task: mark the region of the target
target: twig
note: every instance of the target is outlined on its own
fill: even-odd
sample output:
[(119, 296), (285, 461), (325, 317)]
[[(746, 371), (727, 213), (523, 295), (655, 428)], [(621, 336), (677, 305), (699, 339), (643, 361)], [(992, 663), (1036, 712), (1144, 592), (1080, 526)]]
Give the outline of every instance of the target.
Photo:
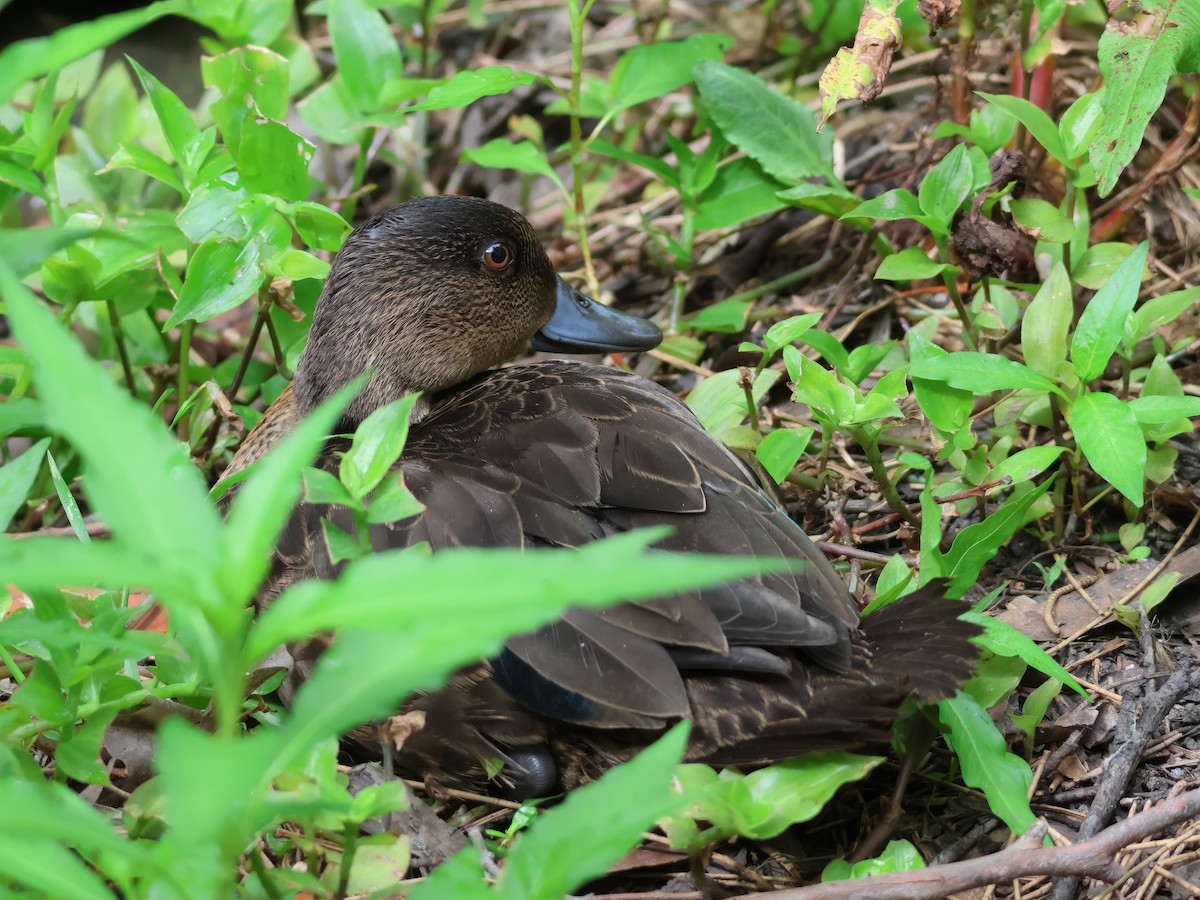
[(826, 883), (774, 892), (771, 900), (935, 900), (954, 893), (993, 884), (1006, 883), (1020, 877), (1069, 874), (1082, 875), (1110, 882), (1120, 877), (1123, 870), (1114, 860), (1116, 853), (1126, 846), (1200, 814), (1200, 790), (1191, 790), (1130, 817), (1090, 838), (1070, 846), (1046, 848), (1041, 844), (1048, 828), (1044, 822), (1037, 823), (1009, 847), (989, 856), (913, 871), (889, 874), (863, 880)]
[[(1175, 672), (1161, 688), (1147, 695), (1140, 705), (1131, 695), (1125, 698), (1115, 732), (1114, 747), (1104, 763), (1104, 778), (1079, 831), (1080, 838), (1087, 839), (1098, 833), (1109, 820), (1127, 789), (1135, 767), (1168, 711), (1175, 705), (1186, 691), (1200, 682), (1200, 669), (1189, 667)], [(1077, 894), (1080, 875), (1089, 874), (1064, 871), (1054, 886), (1053, 900), (1069, 900)], [(1139, 689), (1131, 685), (1131, 692)]]

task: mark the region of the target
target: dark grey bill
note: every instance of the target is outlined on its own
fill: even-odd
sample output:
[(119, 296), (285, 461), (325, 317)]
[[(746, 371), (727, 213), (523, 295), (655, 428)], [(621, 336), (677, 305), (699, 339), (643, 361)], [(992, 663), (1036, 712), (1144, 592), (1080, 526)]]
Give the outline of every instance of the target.
[(632, 352), (652, 349), (660, 343), (663, 336), (661, 330), (650, 321), (609, 308), (583, 295), (558, 278), (558, 288), (556, 309), (548, 323), (534, 336), (533, 349), (540, 351), (577, 353), (596, 352)]

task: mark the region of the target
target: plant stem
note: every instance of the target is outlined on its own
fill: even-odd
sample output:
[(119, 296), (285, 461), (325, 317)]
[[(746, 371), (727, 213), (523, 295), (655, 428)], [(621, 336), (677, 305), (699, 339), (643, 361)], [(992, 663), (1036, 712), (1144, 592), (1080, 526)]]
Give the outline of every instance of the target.
[(265, 324), (272, 346), (276, 369), (279, 374), (285, 378), (291, 380), (292, 374), (286, 362), (286, 355), (282, 347), (272, 319), (269, 314), (265, 318)]
[[(957, 288), (954, 276), (951, 272), (943, 272), (942, 277), (949, 296), (960, 318), (963, 328), (963, 336), (969, 350), (974, 351), (978, 349), (978, 340), (975, 334), (974, 323)], [(944, 263), (950, 263), (950, 250), (947, 238), (943, 235), (935, 235), (935, 242), (938, 249), (940, 260)]]
[(336, 895), (337, 900), (343, 900), (347, 895), (351, 867), (356, 849), (359, 827), (358, 823), (348, 821), (344, 824), (343, 833), (343, 851)]
[(739, 385), (743, 391), (750, 423), (757, 434), (762, 435), (758, 406), (753, 395), (754, 373), (749, 367), (741, 366), (739, 370)]
[[(191, 343), (195, 322), (191, 320), (187, 320), (181, 325), (178, 349), (178, 380), (177, 387), (179, 394), (179, 403), (185, 403), (190, 394), (190, 375), (189, 368)], [(189, 415), (185, 415), (180, 423), (181, 434), (185, 436), (189, 433), (188, 422)]]
[(138, 394), (130, 361), (125, 342), (119, 315), (114, 300), (107, 300), (106, 305), (113, 334), (128, 390), (135, 399), (140, 399)]
[(581, 119), (581, 93), (583, 58), (583, 27), (594, 0), (569, 0), (568, 5), (572, 46), (571, 71), (571, 85), (567, 96), (569, 109), (570, 127), (571, 161), (573, 181), (574, 218), (587, 286), (594, 297), (599, 295), (599, 286), (592, 258), (586, 220), (586, 209), (583, 174), (584, 154)]
[(863, 449), (874, 476), (889, 507), (906, 522), (918, 529), (921, 527), (921, 522), (899, 495), (895, 485), (888, 473), (879, 447), (877, 430), (866, 427), (853, 428), (851, 433)]
[(234, 401), (247, 370), (271, 307), (270, 286), (266, 285), (259, 288), (259, 310), (253, 327), (246, 344), (237, 372), (226, 393), (230, 401)]

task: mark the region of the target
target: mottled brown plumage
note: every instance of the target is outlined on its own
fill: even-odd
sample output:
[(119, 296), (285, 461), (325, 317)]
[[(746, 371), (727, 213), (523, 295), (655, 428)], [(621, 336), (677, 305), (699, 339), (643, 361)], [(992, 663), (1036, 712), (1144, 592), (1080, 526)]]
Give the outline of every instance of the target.
[[(415, 698), (404, 709), (424, 713), (424, 726), (406, 739), (396, 762), (410, 773), (449, 785), (486, 788), (488, 763), (503, 760), (502, 788), (534, 794), (587, 781), (646, 744), (683, 716), (695, 722), (687, 758), (727, 764), (755, 764), (811, 750), (886, 744), (899, 705), (910, 696), (929, 703), (951, 695), (972, 669), (974, 628), (954, 618), (959, 608), (926, 590), (859, 621), (855, 606), (831, 565), (730, 451), (710, 437), (677, 396), (637, 376), (587, 363), (557, 360), (485, 371), (526, 348), (535, 334), (562, 344), (551, 318), (566, 302), (549, 263), (524, 218), (491, 203), (463, 198), (431, 198), (402, 205), (361, 226), (334, 263), (292, 391), (284, 394), (250, 436), (231, 468), (240, 469), (266, 451), (308, 410), (370, 365), (376, 373), (343, 424), (351, 427), (378, 406), (417, 388), (428, 392), (398, 467), (426, 511), (416, 518), (371, 529), (376, 550), (427, 541), (435, 551), (453, 546), (572, 547), (632, 528), (669, 524), (675, 532), (657, 546), (674, 551), (799, 558), (808, 564), (800, 575), (766, 575), (729, 585), (600, 611), (573, 610), (552, 626), (509, 641), (500, 657), (461, 672), (447, 689)], [(336, 575), (319, 528), (323, 516), (352, 529), (346, 510), (301, 504), (279, 543), (274, 582), (263, 589), (263, 602), (295, 579)], [(500, 274), (483, 265), (480, 255), (499, 240), (515, 257)], [(320, 641), (293, 650), (301, 679), (323, 646)], [(341, 442), (333, 439), (319, 463), (334, 470)]]

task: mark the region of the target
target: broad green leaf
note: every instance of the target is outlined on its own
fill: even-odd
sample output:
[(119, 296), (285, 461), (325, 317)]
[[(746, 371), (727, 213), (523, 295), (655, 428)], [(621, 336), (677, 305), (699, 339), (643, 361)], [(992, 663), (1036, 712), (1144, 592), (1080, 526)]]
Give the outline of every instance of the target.
[(1056, 385), (1030, 368), (1010, 359), (994, 354), (971, 352), (961, 352), (912, 362), (911, 376), (944, 382), (954, 387), (972, 391), (977, 394), (986, 394), (994, 391), (1028, 389), (1061, 393)]
[(696, 83), (712, 118), (727, 139), (758, 162), (767, 173), (786, 182), (796, 182), (813, 177), (825, 177), (831, 184), (838, 181), (832, 170), (832, 134), (817, 134), (815, 117), (806, 106), (775, 91), (756, 75), (713, 59), (706, 59), (697, 64), (694, 71)]
[(68, 64), (97, 50), (105, 49), (121, 38), (138, 30), (164, 16), (183, 13), (188, 5), (182, 0), (164, 0), (140, 8), (103, 16), (91, 21), (80, 22), (56, 29), (48, 36), (14, 42), (0, 51), (0, 105), (7, 104), (23, 83), (61, 69)]
[(1085, 154), (1092, 139), (1103, 118), (1103, 108), (1102, 104), (1105, 91), (1103, 87), (1100, 90), (1084, 94), (1075, 100), (1062, 115), (1059, 122), (1059, 132), (1067, 155), (1074, 160)]
[(1061, 244), (1070, 242), (1074, 233), (1074, 226), (1070, 219), (1057, 207), (1039, 198), (1016, 199), (1011, 202), (1011, 210), (1015, 221), (1024, 230), (1038, 240)]
[(352, 229), (342, 216), (333, 210), (316, 203), (302, 202), (286, 206), (282, 210), (285, 216), (293, 225), (303, 241), (310, 249), (334, 251), (339, 250)]
[[(351, 564), (336, 582), (304, 582), (291, 587), (252, 626), (247, 657), (257, 660), (287, 641), (340, 627), (385, 630), (393, 644), (408, 634), (424, 655), (410, 661), (414, 673), (396, 697), (433, 684), (440, 673), (493, 652), (502, 637), (533, 630), (571, 605), (598, 606), (624, 600), (648, 598), (745, 576), (765, 568), (789, 567), (736, 557), (673, 556), (642, 551), (646, 545), (663, 537), (662, 530), (645, 530), (590, 543), (575, 550), (527, 550), (522, 553), (493, 549), (446, 550), (430, 555), (401, 552), (377, 553)], [(434, 642), (458, 629), (458, 646), (433, 653)], [(446, 611), (446, 616), (431, 617), (426, 614), (431, 607)], [(493, 615), (497, 607), (506, 610), (503, 618)]]
[(777, 192), (777, 198), (789, 205), (805, 208), (836, 219), (842, 216), (860, 204), (857, 196), (839, 184), (829, 185), (804, 182), (789, 189)]
[(50, 442), (50, 438), (43, 438), (18, 457), (0, 468), (0, 532), (7, 528), (23, 504), (36, 479)]
[(891, 221), (910, 219), (921, 221), (926, 218), (917, 197), (906, 189), (898, 188), (886, 192), (861, 203), (843, 215), (842, 219), (859, 218), (881, 219)]
[(463, 158), (479, 165), (492, 168), (509, 169), (545, 176), (550, 179), (565, 193), (566, 189), (557, 173), (550, 164), (544, 152), (535, 145), (528, 141), (514, 143), (505, 139), (497, 138), (480, 147), (464, 149)]
[(935, 575), (951, 578), (951, 589), (954, 595), (961, 595), (970, 585), (975, 583), (984, 567), (1021, 527), (1025, 525), (1037, 500), (1046, 493), (1053, 479), (1049, 479), (1034, 489), (1011, 499), (983, 520), (965, 528), (956, 535), (950, 550), (943, 555), (935, 549), (927, 555), (939, 561), (938, 571), (927, 576), (922, 569), (922, 583)]
[(246, 238), (249, 230), (246, 220), (240, 212), (249, 195), (245, 189), (222, 180), (217, 180), (200, 186), (195, 189), (176, 218), (178, 226), (191, 242), (198, 244), (216, 238), (229, 238), (240, 240)]
[(908, 840), (890, 840), (879, 856), (851, 864), (843, 860), (835, 860), (826, 867), (821, 876), (821, 882), (874, 877), (898, 872), (919, 870), (925, 867), (924, 859)]
[(262, 243), (253, 237), (240, 241), (211, 239), (200, 245), (190, 259), (179, 300), (163, 328), (169, 330), (188, 320), (202, 322), (235, 308), (255, 294), (265, 276), (261, 267)]
[(1134, 314), (1136, 341), (1148, 335), (1154, 330), (1173, 321), (1200, 301), (1200, 285), (1148, 299)]
[[(744, 392), (739, 383), (740, 372), (734, 368), (716, 374), (707, 378), (694, 388), (685, 401), (711, 435), (719, 439), (731, 430), (745, 422), (749, 415)], [(779, 379), (779, 373), (771, 368), (755, 374), (752, 390), (754, 402), (760, 403), (768, 390)]]
[(774, 356), (783, 347), (791, 344), (821, 321), (822, 313), (809, 313), (789, 317), (773, 324), (764, 335), (764, 342), (769, 358)]
[(698, 34), (681, 41), (665, 41), (635, 46), (621, 56), (613, 68), (611, 79), (612, 96), (615, 109), (624, 109), (658, 97), (691, 83), (695, 66), (703, 60), (719, 60), (722, 54), (732, 46), (733, 40), (726, 35)]
[(345, 386), (310, 414), (257, 465), (253, 474), (239, 486), (221, 538), (221, 557), (223, 561), (220, 577), (227, 593), (238, 604), (250, 596), (266, 575), (272, 562), (271, 552), (300, 495), (302, 470), (317, 454), (347, 405), (363, 384), (361, 377)]
[(966, 144), (959, 143), (948, 154), (926, 173), (919, 187), (918, 201), (924, 213), (942, 224), (944, 231), (948, 231), (956, 214), (971, 192), (973, 184), (973, 168)]
[(294, 132), (282, 122), (266, 118), (254, 118), (245, 121), (238, 157), (238, 170), (246, 187), (253, 192), (270, 194), (288, 200), (302, 200), (310, 194), (308, 170), (315, 151), (312, 143)]
[(1143, 241), (1116, 269), (1103, 286), (1088, 303), (1077, 323), (1071, 342), (1071, 361), (1081, 381), (1085, 384), (1099, 377), (1104, 371), (1124, 332), (1125, 323), (1136, 302), (1149, 250), (1149, 241)]
[(1120, 264), (1133, 252), (1134, 247), (1124, 242), (1106, 242), (1089, 246), (1074, 265), (1072, 271), (1072, 279), (1079, 285), (1094, 291), (1101, 288)]
[(475, 69), (460, 71), (451, 78), (429, 90), (427, 98), (408, 109), (413, 110), (436, 110), (464, 107), (484, 97), (507, 93), (517, 87), (526, 86), (545, 79), (533, 73), (515, 70), (506, 66), (485, 66)]
[(1200, 397), (1190, 396), (1168, 396), (1144, 394), (1127, 402), (1139, 424), (1162, 424), (1182, 418), (1192, 418), (1200, 416)]
[(1090, 702), (1091, 697), (1078, 681), (1069, 672), (1034, 641), (1008, 623), (993, 616), (974, 612), (968, 612), (961, 615), (962, 620), (976, 623), (984, 632), (973, 640), (981, 646), (999, 656), (1015, 657), (1046, 675), (1068, 685), (1081, 696)]
[(93, 233), (93, 229), (78, 227), (47, 227), (49, 228), (0, 229), (0, 258), (18, 277), (23, 278), (36, 271), (45, 259), (61, 249)]
[(780, 182), (764, 172), (761, 166), (748, 156), (731, 161), (717, 168), (712, 183), (705, 189), (695, 221), (695, 227), (701, 231), (736, 227), (758, 216), (772, 213), (785, 207), (786, 203), (779, 198)]
[(1170, 79), (1182, 68), (1194, 71), (1200, 66), (1200, 7), (1186, 0), (1145, 4), (1141, 20), (1131, 24), (1115, 19), (1110, 21), (1099, 41), (1097, 56), (1106, 87), (1103, 102), (1103, 119), (1089, 147), (1090, 159), (1099, 176), (1098, 194), (1103, 198), (1112, 191), (1121, 172), (1137, 152), (1151, 117), (1161, 106)]
[(146, 556), (170, 561), (182, 573), (190, 573), (199, 580), (198, 590), (218, 564), (219, 519), (206, 494), (205, 484), (186, 453), (147, 409), (117, 385), (100, 364), (90, 358), (68, 330), (21, 285), (6, 267), (0, 266), (0, 289), (16, 333), (33, 364), (34, 382), (51, 428), (70, 440), (85, 460), (85, 493), (117, 537), (139, 547)]
[(955, 276), (959, 270), (955, 265), (932, 261), (920, 247), (914, 246), (889, 255), (882, 260), (873, 277), (878, 280), (901, 281), (914, 281), (938, 277), (947, 272)]
[(403, 64), (399, 48), (387, 21), (380, 11), (365, 0), (328, 0), (328, 23), (339, 72), (350, 95), (359, 110), (369, 113), (377, 108), (383, 86), (403, 76)]
[[(974, 403), (973, 392), (952, 387), (942, 381), (919, 378), (909, 371), (917, 401), (922, 410), (939, 430), (948, 433), (955, 433), (969, 422)], [(932, 343), (918, 332), (914, 330), (907, 335), (911, 362), (933, 357), (946, 355), (947, 351)]]
[(987, 712), (968, 696), (960, 692), (957, 696), (938, 705), (940, 719), (947, 741), (960, 761), (964, 783), (984, 791), (992, 812), (1001, 818), (1014, 834), (1022, 834), (1037, 821), (1030, 808), (1027, 793), (1033, 777), (1028, 764), (1007, 750), (1007, 744)]
[(408, 432), (410, 413), (421, 394), (415, 393), (376, 409), (358, 426), (349, 450), (341, 457), (339, 477), (355, 499), (361, 500), (379, 484), (403, 451)]
[(1033, 136), (1052, 157), (1068, 167), (1073, 167), (1074, 160), (1069, 156), (1064, 146), (1058, 129), (1047, 113), (1038, 106), (1023, 98), (1011, 95), (998, 95), (977, 91), (977, 94), (1023, 124)]
[[(640, 153), (610, 143), (598, 138), (591, 140), (589, 145), (592, 153), (601, 156), (638, 166), (653, 174), (666, 185), (678, 189), (680, 185), (680, 173), (675, 167), (658, 157)], [(760, 178), (778, 186), (772, 179), (766, 179), (760, 171)]]
[(1050, 272), (1027, 308), (1021, 322), (1022, 349), (1026, 364), (1033, 370), (1048, 377), (1053, 377), (1059, 364), (1067, 360), (1067, 339), (1074, 311), (1070, 279), (1062, 262), (1054, 262)]
[(518, 839), (497, 882), (497, 894), (512, 900), (562, 897), (583, 884), (606, 873), (609, 867), (641, 842), (642, 833), (661, 817), (675, 812), (687, 800), (670, 791), (673, 772), (686, 747), (689, 723), (683, 721), (629, 762), (610, 770), (599, 781), (571, 792), (562, 804), (543, 814), (533, 826)]
[(101, 760), (101, 750), (107, 729), (118, 713), (118, 708), (113, 706), (92, 715), (73, 731), (70, 737), (58, 744), (55, 751), (55, 763), (70, 777), (83, 783), (105, 785), (110, 783), (106, 767)]
[(766, 435), (762, 440), (756, 450), (756, 457), (776, 483), (782, 483), (794, 467), (809, 444), (815, 431), (811, 428), (780, 428)]
[(846, 783), (862, 779), (883, 761), (882, 757), (863, 756), (844, 752), (822, 752), (808, 754), (783, 761), (743, 776), (749, 802), (736, 809), (737, 833), (754, 840), (763, 840), (776, 837), (793, 824), (806, 821), (817, 815), (837, 790)]
[(1087, 392), (1075, 401), (1067, 416), (1077, 444), (1095, 472), (1137, 506), (1142, 506), (1146, 459), (1146, 443), (1132, 407), (1114, 395), (1100, 392)]
[(1033, 744), (1037, 727), (1043, 720), (1050, 704), (1061, 691), (1062, 683), (1051, 677), (1028, 695), (1025, 700), (1020, 714), (1010, 713), (1010, 718), (1025, 734), (1027, 743)]
[(409, 518), (420, 514), (425, 508), (405, 485), (402, 472), (397, 471), (385, 477), (373, 494), (367, 509), (366, 515), (368, 523), (375, 524), (389, 523)]
[(692, 330), (735, 334), (744, 330), (752, 301), (730, 298), (706, 307), (687, 319), (685, 327)]
[(104, 881), (66, 847), (56, 842), (35, 840), (19, 835), (9, 835), (0, 845), (0, 867), (6, 881), (37, 891), (38, 896), (55, 898), (59, 900), (100, 900), (117, 896), (105, 886)]
[(129, 62), (134, 69), (154, 109), (161, 129), (175, 160), (186, 172), (194, 173), (199, 163), (198, 152), (201, 133), (190, 111), (173, 92), (130, 57)]
[(239, 157), (244, 124), (260, 117), (281, 122), (287, 118), (289, 94), (289, 78), (288, 61), (280, 54), (263, 47), (244, 46), (215, 56), (202, 58), (201, 67), (205, 86), (219, 91), (222, 97), (211, 104), (210, 111), (232, 155)]
[(1060, 446), (1041, 446), (1027, 448), (1011, 455), (993, 469), (988, 476), (988, 481), (1011, 478), (1013, 485), (1029, 480), (1047, 469), (1065, 452), (1065, 448)]

